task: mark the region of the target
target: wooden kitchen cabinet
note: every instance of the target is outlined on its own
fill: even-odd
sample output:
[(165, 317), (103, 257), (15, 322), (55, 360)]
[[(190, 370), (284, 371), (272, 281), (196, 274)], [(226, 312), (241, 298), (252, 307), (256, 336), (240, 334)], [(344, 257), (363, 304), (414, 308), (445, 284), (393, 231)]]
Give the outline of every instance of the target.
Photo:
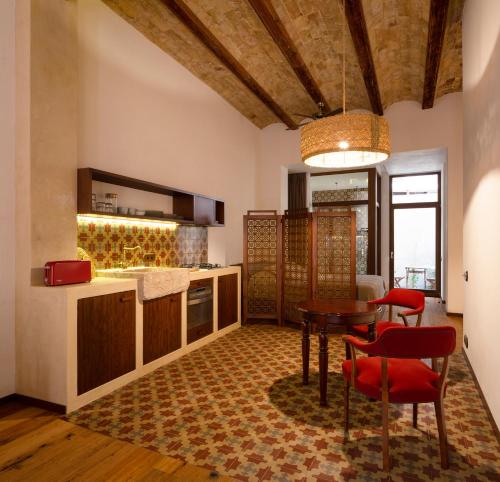
[(182, 317), (181, 306), (181, 293), (174, 294), (151, 300), (147, 300), (143, 302), (143, 363), (147, 364), (159, 358), (180, 348), (181, 346), (181, 321)]
[(222, 329), (238, 321), (238, 274), (229, 274), (218, 277), (218, 330)]
[(135, 369), (136, 337), (136, 294), (135, 290), (79, 299), (77, 305), (77, 391), (79, 395), (121, 376)]
[(210, 226), (215, 224), (216, 218), (216, 201), (213, 199), (207, 198), (203, 196), (196, 195), (194, 198), (194, 220), (195, 224), (206, 226)]

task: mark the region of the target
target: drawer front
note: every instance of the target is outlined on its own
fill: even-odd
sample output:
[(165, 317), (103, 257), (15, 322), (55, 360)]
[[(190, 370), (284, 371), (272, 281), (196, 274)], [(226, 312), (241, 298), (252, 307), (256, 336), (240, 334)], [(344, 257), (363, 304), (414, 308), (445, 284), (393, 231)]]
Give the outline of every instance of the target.
[(194, 289), (204, 287), (209, 287), (213, 286), (213, 278), (206, 278), (204, 279), (194, 280), (190, 281), (189, 289)]
[(213, 322), (211, 321), (204, 324), (196, 326), (192, 328), (188, 328), (187, 335), (187, 342), (188, 344), (200, 339), (212, 333), (213, 331)]
[(238, 321), (238, 274), (230, 274), (228, 275), (220, 276), (218, 279), (218, 330), (222, 329)]
[(121, 376), (135, 369), (135, 357), (136, 347), (135, 326), (136, 292), (133, 290), (100, 296), (78, 299), (77, 306), (77, 390), (79, 395)]
[(144, 301), (143, 306), (143, 363), (146, 364), (178, 349), (181, 347), (181, 293), (178, 293), (160, 298)]

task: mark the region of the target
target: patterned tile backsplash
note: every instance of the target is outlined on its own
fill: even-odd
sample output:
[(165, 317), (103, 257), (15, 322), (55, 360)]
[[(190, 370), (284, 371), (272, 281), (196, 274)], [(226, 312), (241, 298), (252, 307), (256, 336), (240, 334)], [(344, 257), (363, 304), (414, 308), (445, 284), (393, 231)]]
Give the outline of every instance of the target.
[(320, 202), (331, 202), (359, 200), (368, 200), (368, 188), (354, 188), (352, 189), (343, 189), (333, 190), (313, 191), (312, 194), (312, 199), (313, 203)]
[(90, 256), (94, 262), (96, 269), (103, 269), (116, 267), (122, 260), (123, 246), (132, 247), (138, 246), (142, 247), (142, 253), (138, 250), (126, 252), (126, 261), (129, 266), (143, 265), (143, 253), (154, 253), (156, 258), (153, 264), (157, 266), (177, 266), (184, 263), (198, 263), (207, 262), (208, 248), (208, 232), (206, 227), (180, 226), (173, 228), (159, 224), (146, 225), (139, 223), (120, 223), (103, 220), (96, 221), (78, 220), (78, 247), (83, 248)]

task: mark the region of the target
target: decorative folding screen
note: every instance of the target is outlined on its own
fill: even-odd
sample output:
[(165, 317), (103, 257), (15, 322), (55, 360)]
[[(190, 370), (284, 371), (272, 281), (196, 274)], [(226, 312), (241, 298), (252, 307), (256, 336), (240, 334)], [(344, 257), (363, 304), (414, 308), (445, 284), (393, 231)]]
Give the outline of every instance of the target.
[(282, 320), (300, 322), (302, 318), (296, 307), (299, 302), (305, 301), (311, 297), (311, 234), (312, 218), (307, 210), (299, 210), (295, 211), (286, 211), (283, 217), (283, 303), (282, 307), (283, 311)]
[(281, 220), (282, 216), (277, 215), (276, 211), (249, 211), (244, 217), (244, 254), (243, 291), (243, 319), (253, 318), (270, 319), (281, 319), (281, 243), (282, 236)]
[(356, 298), (356, 213), (344, 210), (335, 212), (316, 212), (312, 214), (312, 250), (313, 254), (312, 281), (312, 295), (314, 299)]
[(299, 302), (312, 299), (356, 298), (356, 213), (345, 207), (332, 212), (321, 211), (310, 213), (306, 210), (287, 211), (284, 216), (277, 215), (275, 211), (249, 211), (244, 218), (243, 318), (277, 319), (279, 324), (283, 321), (300, 322), (302, 318), (296, 307)]

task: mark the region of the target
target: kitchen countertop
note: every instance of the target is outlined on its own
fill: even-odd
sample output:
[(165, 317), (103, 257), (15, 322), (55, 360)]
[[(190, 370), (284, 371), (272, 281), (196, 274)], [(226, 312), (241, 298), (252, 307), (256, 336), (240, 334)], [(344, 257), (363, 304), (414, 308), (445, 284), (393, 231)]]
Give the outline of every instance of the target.
[(57, 297), (83, 298), (108, 294), (124, 291), (137, 290), (137, 280), (129, 278), (115, 278), (97, 277), (86, 283), (80, 283), (67, 285), (53, 286), (37, 285), (32, 287), (34, 290), (34, 297), (37, 293), (43, 297), (49, 295)]
[[(82, 298), (130, 290), (138, 290), (138, 280), (133, 278), (120, 278), (99, 276), (94, 278), (88, 283), (81, 283), (68, 285), (54, 286), (37, 285), (32, 287), (40, 291), (40, 294), (49, 292), (54, 295), (62, 294), (77, 298)], [(242, 269), (238, 266), (230, 266), (206, 270), (190, 271), (189, 276), (191, 280), (203, 279), (237, 273)]]
[(190, 280), (194, 280), (226, 275), (227, 274), (232, 274), (240, 272), (241, 267), (237, 266), (229, 266), (225, 267), (217, 268), (207, 270), (190, 271)]

